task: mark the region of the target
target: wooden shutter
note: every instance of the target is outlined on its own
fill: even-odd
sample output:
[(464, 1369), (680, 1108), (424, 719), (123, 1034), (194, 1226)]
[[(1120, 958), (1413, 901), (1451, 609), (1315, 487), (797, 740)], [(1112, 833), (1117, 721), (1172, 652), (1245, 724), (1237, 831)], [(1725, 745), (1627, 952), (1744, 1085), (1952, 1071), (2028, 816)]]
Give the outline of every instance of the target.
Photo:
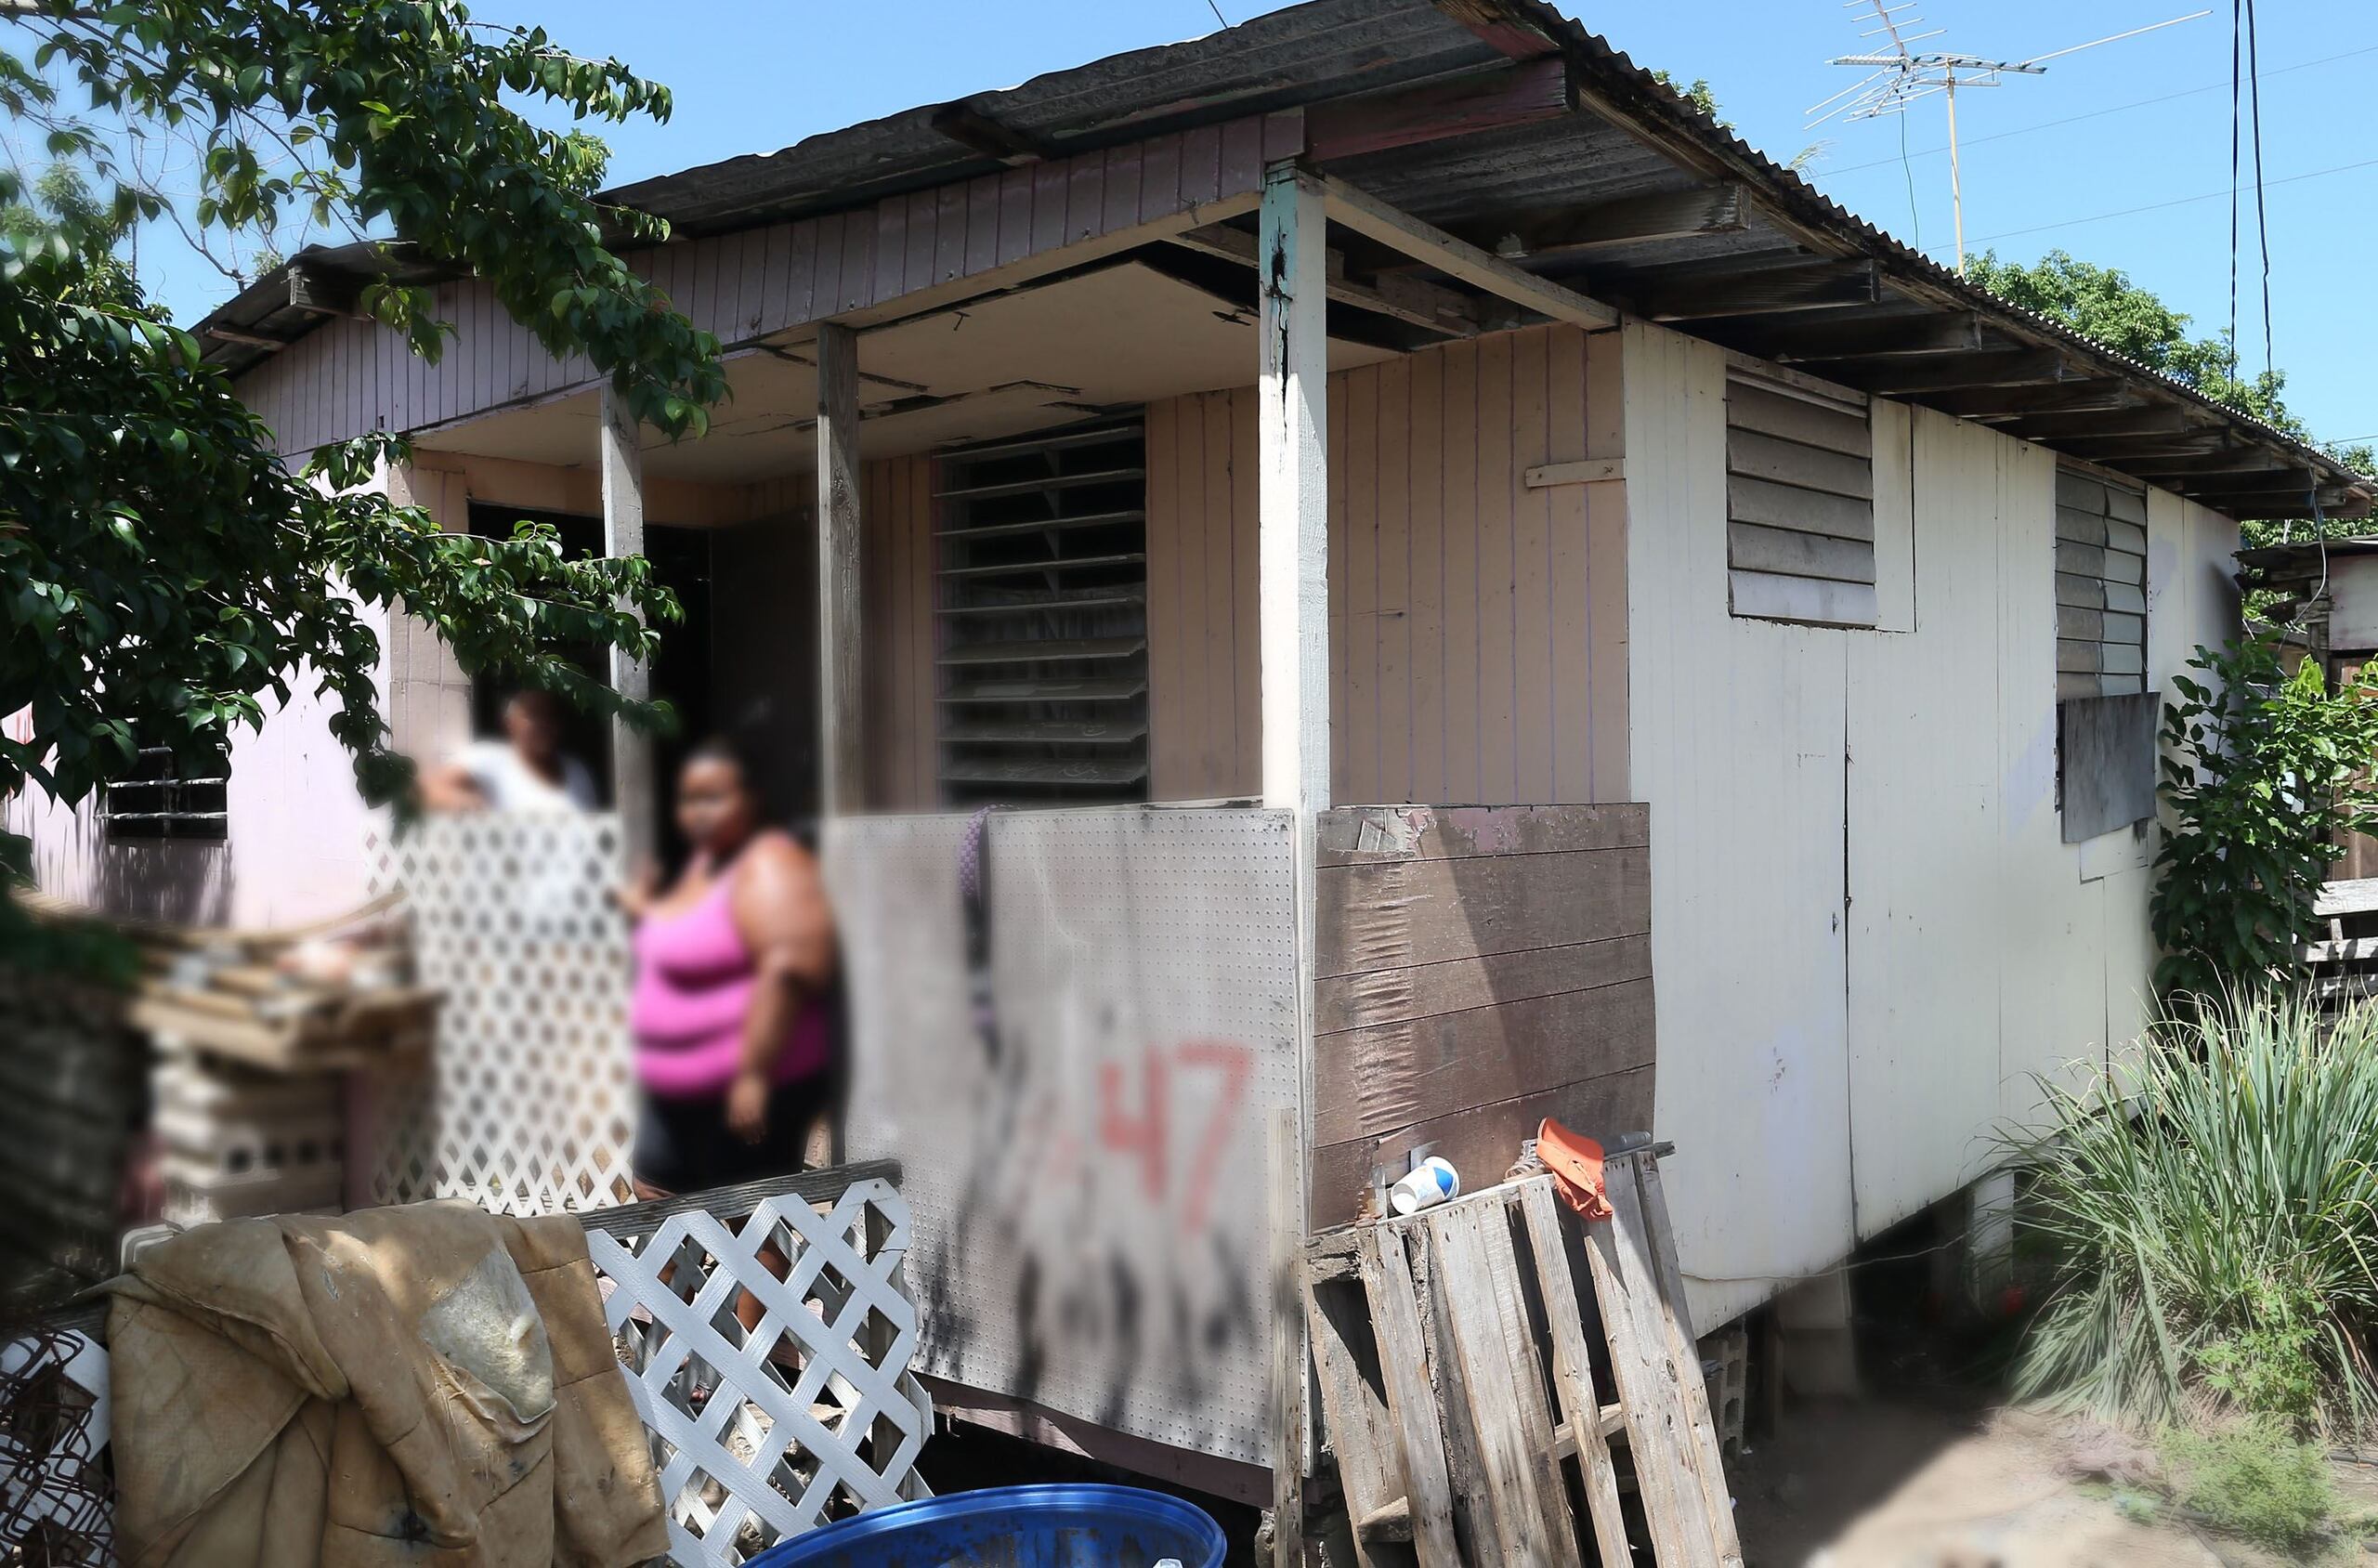
[(1738, 616), (1871, 629), (1877, 621), (1872, 433), (1864, 397), (1843, 388), (1837, 395), (1813, 387), (1804, 380), (1771, 377), (1737, 366), (1727, 382), (1730, 608)]
[(1134, 421), (951, 451), (939, 461), (945, 487), (938, 494), (940, 561), (938, 778), (947, 803), (1090, 804), (1144, 800), (1148, 777), (1144, 438), (1142, 423)]
[(2058, 610), (2058, 689), (2059, 698), (2136, 694), (2147, 690), (2145, 673), (2146, 501), (2144, 491), (2097, 475), (2060, 466), (2056, 480), (2056, 585)]

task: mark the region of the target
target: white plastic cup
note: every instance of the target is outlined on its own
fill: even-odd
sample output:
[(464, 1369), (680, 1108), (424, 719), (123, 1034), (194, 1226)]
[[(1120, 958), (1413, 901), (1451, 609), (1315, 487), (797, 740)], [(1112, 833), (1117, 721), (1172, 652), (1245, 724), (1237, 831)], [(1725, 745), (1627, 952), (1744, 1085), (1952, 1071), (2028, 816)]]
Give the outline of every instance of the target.
[(1394, 1184), (1390, 1193), (1391, 1207), (1397, 1215), (1408, 1215), (1457, 1196), (1460, 1190), (1459, 1178), (1454, 1167), (1443, 1157), (1431, 1156)]

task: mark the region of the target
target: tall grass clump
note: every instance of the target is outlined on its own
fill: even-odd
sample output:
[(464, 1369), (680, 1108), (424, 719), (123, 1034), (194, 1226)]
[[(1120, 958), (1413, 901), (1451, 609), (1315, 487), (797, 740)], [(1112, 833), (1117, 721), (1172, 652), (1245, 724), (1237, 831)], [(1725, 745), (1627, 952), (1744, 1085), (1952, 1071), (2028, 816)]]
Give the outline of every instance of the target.
[(2306, 1431), (2369, 1431), (2378, 1411), (2378, 1382), (2367, 1347), (2378, 1310), (2378, 1008), (2362, 1004), (2329, 1020), (2300, 995), (2235, 992), (2196, 1003), (2150, 1029), (2129, 1062), (2084, 1091), (2045, 1081), (2045, 1120), (2015, 1152), (2034, 1172), (2024, 1221), (2050, 1255), (2056, 1281), (2024, 1343), (2017, 1369), (2017, 1394), (2146, 1426), (2228, 1414), (2282, 1421)]

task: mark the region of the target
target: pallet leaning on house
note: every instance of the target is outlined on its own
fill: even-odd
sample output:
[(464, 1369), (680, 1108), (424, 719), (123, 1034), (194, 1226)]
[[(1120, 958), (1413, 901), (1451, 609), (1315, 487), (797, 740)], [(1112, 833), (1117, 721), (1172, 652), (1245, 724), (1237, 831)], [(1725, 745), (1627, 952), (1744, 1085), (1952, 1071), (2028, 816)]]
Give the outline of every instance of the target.
[[(1742, 1561), (1718, 1443), (1689, 1324), (1656, 1162), (1646, 1149), (1610, 1156), (1604, 1171), (1613, 1219), (1581, 1226), (1545, 1176), (1505, 1183), (1413, 1216), (1326, 1232), (1307, 1246), (1310, 1312), (1319, 1391), (1360, 1564), (1431, 1568), (1597, 1561), (1610, 1568), (1632, 1562), (1624, 1489), (1636, 1491), (1653, 1561), (1662, 1568), (1739, 1568)], [(1572, 1510), (1563, 1462), (1576, 1459), (1587, 1505), (1583, 1530)]]

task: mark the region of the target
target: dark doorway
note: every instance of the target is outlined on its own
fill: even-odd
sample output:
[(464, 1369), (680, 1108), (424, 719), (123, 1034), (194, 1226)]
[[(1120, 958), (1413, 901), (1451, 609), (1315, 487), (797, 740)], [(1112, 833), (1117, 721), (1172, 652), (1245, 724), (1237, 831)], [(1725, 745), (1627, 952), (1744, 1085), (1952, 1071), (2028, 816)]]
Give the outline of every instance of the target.
[[(683, 852), (664, 799), (685, 751), (711, 731), (712, 540), (708, 530), (647, 525), (645, 552), (660, 581), (674, 592), (685, 611), (682, 622), (663, 629), (660, 651), (652, 669), (652, 694), (670, 702), (679, 717), (676, 729), (656, 744), (656, 767), (664, 801), (658, 841), (665, 859), (673, 864)], [(470, 531), (483, 537), (507, 537), (521, 519), (553, 526), (571, 559), (601, 555), (604, 537), (600, 518), (474, 503), (469, 513)], [(611, 738), (608, 725), (585, 714), (569, 713), (568, 747), (593, 770), (606, 804), (609, 805)], [(498, 734), (500, 705), (519, 682), (507, 672), (494, 671), (473, 681), (473, 732), (481, 735)], [(570, 650), (571, 660), (597, 679), (608, 679), (608, 656), (589, 644)]]

